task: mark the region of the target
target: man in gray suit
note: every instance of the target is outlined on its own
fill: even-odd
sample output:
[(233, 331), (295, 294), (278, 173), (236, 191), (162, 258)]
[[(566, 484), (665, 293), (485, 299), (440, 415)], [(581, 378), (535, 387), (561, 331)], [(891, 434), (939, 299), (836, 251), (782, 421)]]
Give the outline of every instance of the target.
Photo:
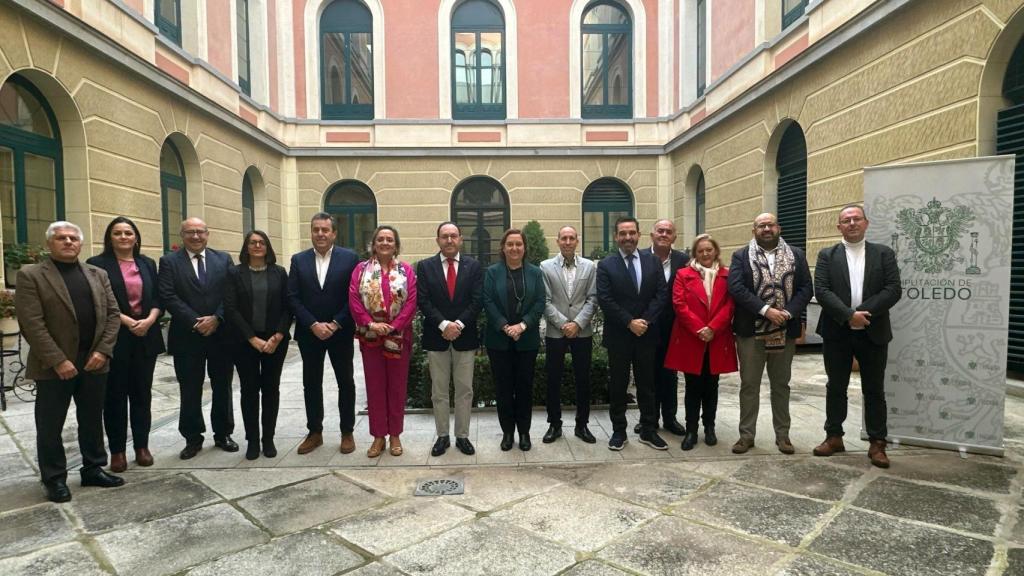
[(546, 290), (545, 318), (546, 322), (545, 344), (546, 348), (547, 404), (549, 428), (543, 438), (543, 443), (551, 443), (561, 436), (561, 384), (566, 351), (572, 354), (576, 393), (576, 419), (575, 436), (588, 443), (596, 443), (596, 439), (588, 429), (589, 411), (591, 396), (590, 374), (593, 336), (591, 321), (597, 307), (596, 280), (596, 264), (592, 261), (575, 254), (579, 236), (573, 226), (564, 226), (558, 233), (559, 254), (541, 263)]

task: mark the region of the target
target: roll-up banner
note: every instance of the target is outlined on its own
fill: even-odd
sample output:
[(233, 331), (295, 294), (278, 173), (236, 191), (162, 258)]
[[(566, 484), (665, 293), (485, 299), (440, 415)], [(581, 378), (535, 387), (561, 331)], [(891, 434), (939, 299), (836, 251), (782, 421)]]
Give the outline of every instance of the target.
[(889, 439), (909, 444), (1002, 456), (1014, 192), (1014, 156), (991, 157), (868, 168), (864, 172), (865, 211), (870, 222), (866, 240), (890, 246), (896, 253), (902, 281), (902, 298), (890, 312), (894, 339), (889, 346), (885, 385)]

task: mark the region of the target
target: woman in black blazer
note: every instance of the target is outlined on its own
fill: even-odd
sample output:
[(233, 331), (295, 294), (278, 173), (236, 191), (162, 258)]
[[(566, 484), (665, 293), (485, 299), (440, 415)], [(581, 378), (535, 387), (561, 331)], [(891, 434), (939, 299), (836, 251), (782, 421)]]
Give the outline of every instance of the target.
[[(287, 301), (287, 272), (276, 263), (276, 257), (268, 236), (263, 231), (253, 230), (245, 235), (239, 257), (240, 264), (229, 269), (224, 298), (224, 309), (234, 350), (233, 357), (241, 384), (241, 406), (247, 442), (246, 458), (253, 461), (259, 457), (261, 439), (263, 456), (270, 458), (278, 456), (273, 442), (278, 414), (280, 378), (287, 350), (292, 316)], [(262, 396), (262, 438), (260, 431), (260, 401)]]
[(86, 262), (106, 270), (120, 310), (121, 326), (113, 353), (105, 394), (104, 423), (111, 455), (110, 467), (113, 472), (123, 472), (127, 469), (126, 450), (130, 403), (130, 421), (136, 462), (141, 466), (153, 465), (153, 458), (148, 448), (148, 438), (151, 426), (151, 393), (156, 357), (165, 350), (158, 320), (162, 313), (158, 295), (158, 280), (156, 263), (152, 259), (140, 253), (141, 235), (133, 221), (120, 215), (111, 221), (104, 234), (104, 251), (99, 255), (89, 258)]

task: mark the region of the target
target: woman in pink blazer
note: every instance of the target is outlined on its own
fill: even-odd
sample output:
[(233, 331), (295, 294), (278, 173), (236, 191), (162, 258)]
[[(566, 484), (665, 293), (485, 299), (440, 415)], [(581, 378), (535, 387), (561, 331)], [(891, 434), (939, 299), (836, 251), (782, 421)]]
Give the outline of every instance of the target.
[(709, 234), (701, 234), (692, 242), (690, 265), (678, 270), (673, 286), (672, 300), (676, 315), (664, 367), (685, 373), (685, 422), (686, 432), (681, 449), (692, 450), (698, 442), (697, 430), (702, 408), (706, 443), (710, 446), (717, 443), (714, 427), (718, 396), (719, 374), (733, 372), (738, 370), (735, 344), (731, 328), (734, 304), (727, 288), (728, 269), (721, 264), (719, 245)]

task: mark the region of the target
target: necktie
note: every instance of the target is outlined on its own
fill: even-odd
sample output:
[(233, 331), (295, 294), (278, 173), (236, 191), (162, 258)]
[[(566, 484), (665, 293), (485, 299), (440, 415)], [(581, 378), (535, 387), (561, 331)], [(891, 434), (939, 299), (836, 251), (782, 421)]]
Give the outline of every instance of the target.
[(446, 279), (448, 292), (450, 300), (454, 300), (454, 297), (456, 285), (456, 277), (455, 262), (453, 258), (447, 258), (447, 263), (448, 265)]
[(207, 276), (206, 269), (203, 256), (200, 254), (196, 254), (195, 257), (197, 261), (197, 266), (198, 272), (197, 274), (200, 285), (205, 285)]
[(635, 253), (627, 256), (627, 269), (636, 292), (639, 293), (639, 285), (636, 273), (636, 269), (634, 265), (634, 261), (636, 257)]

